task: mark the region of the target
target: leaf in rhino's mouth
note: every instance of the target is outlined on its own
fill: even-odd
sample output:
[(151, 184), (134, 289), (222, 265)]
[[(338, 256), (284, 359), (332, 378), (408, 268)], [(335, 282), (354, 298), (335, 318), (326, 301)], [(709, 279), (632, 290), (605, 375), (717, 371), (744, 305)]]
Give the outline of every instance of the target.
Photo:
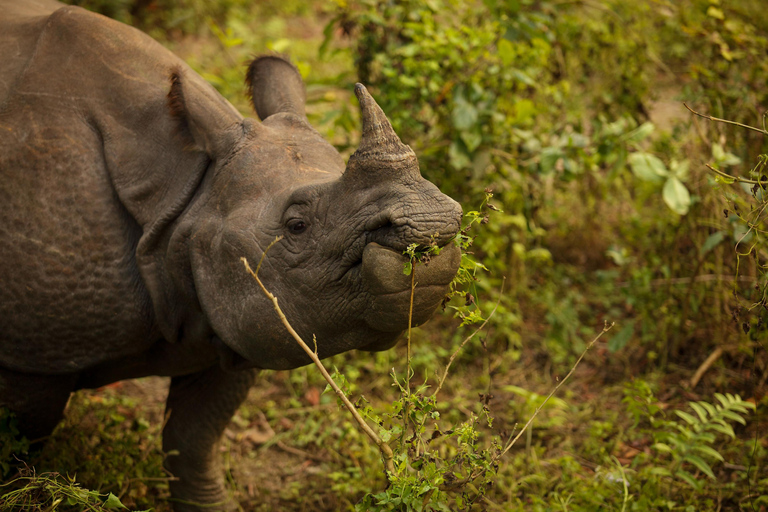
[[(411, 286), (411, 276), (404, 274), (403, 269), (409, 258), (396, 251), (373, 242), (367, 244), (363, 252), (362, 276), (366, 287), (371, 294), (380, 296), (398, 293), (409, 290)], [(449, 244), (443, 248), (439, 254), (434, 256), (429, 264), (418, 266), (416, 277), (419, 288), (435, 287), (439, 288), (448, 286), (456, 274), (460, 261), (460, 252), (457, 247)]]
[[(371, 242), (365, 248), (363, 254), (362, 277), (363, 285), (371, 296), (372, 300), (365, 317), (366, 324), (374, 330), (384, 332), (397, 333), (408, 328), (409, 317), (412, 325), (420, 325), (428, 320), (441, 304), (458, 269), (461, 258), (459, 248), (452, 244), (443, 247), (439, 254), (434, 256), (428, 265), (417, 265), (412, 276), (403, 274), (403, 266), (409, 259), (398, 252)], [(413, 315), (410, 314), (412, 278), (416, 285), (413, 295)]]

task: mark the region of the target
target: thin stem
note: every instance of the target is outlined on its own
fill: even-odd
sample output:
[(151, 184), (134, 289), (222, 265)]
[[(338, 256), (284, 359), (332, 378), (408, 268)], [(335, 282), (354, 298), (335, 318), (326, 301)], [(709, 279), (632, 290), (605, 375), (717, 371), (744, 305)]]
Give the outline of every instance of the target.
[[(410, 258), (411, 268), (411, 277), (410, 300), (408, 320), (407, 341), (407, 357), (406, 366), (405, 387), (404, 391), (405, 397), (410, 397), (410, 380), (412, 368), (411, 367), (411, 346), (412, 324), (413, 303), (415, 292), (415, 284), (416, 258)], [(408, 428), (408, 419), (410, 402), (407, 399), (403, 401), (403, 409), (402, 413), (403, 427), (402, 433), (400, 437), (400, 445), (402, 451), (405, 447)]]
[(261, 258), (256, 273), (252, 270), (246, 258), (240, 258), (246, 269), (256, 281), (263, 292), (272, 302), (275, 310), (283, 324), (291, 335), (319, 369), (322, 375), (366, 434), (378, 447), (383, 457), (386, 470), (392, 474), (396, 473), (393, 462), (394, 455), (391, 449), (367, 423), (357, 411), (355, 407), (335, 382), (320, 360), (318, 356), (303, 340), (291, 325), (279, 306), (277, 297), (268, 291), (257, 274), (266, 253), (281, 237), (277, 237), (267, 248)]
[[(569, 378), (574, 372), (585, 355), (602, 336), (612, 328), (615, 324), (606, 322), (603, 329), (587, 346), (581, 354), (568, 373), (552, 390), (543, 401), (536, 409), (533, 414), (517, 435), (508, 443), (504, 450), (493, 457), (492, 463), (497, 462), (502, 456), (506, 454), (528, 428), (539, 413), (550, 399)], [(480, 476), (481, 472), (476, 472), (471, 474), (463, 480), (449, 484), (445, 484), (441, 486), (441, 490), (448, 491), (461, 488), (468, 483), (473, 481)]]
[(406, 393), (410, 396), (410, 380), (412, 368), (411, 367), (411, 343), (412, 327), (413, 307), (415, 291), (415, 284), (416, 258), (411, 258), (411, 281), (410, 298), (408, 322), (407, 341), (407, 358), (406, 381)]
[(737, 126), (751, 130), (760, 133), (764, 135), (768, 135), (768, 131), (759, 128), (728, 120), (714, 117), (709, 115), (699, 113), (690, 108), (686, 103), (683, 103), (686, 109), (698, 116), (712, 121), (719, 122), (732, 125)]
[(612, 456), (612, 457), (618, 468), (622, 478), (623, 488), (623, 502), (621, 512), (625, 512), (629, 498), (629, 487), (628, 482), (625, 471), (623, 466), (616, 456)]
[(733, 176), (715, 168), (709, 164), (705, 164), (707, 168), (724, 178), (739, 182), (750, 184), (756, 184), (761, 185), (768, 184), (765, 182), (761, 182), (754, 180)]
[(496, 311), (500, 303), (502, 297), (505, 280), (505, 278), (503, 278), (499, 299), (491, 312), (482, 324), (466, 338), (462, 342), (456, 350), (451, 356), (448, 362), (441, 378), (433, 394), (436, 397), (443, 385), (447, 377), (450, 367), (457, 356), (467, 343), (484, 328)]
[(599, 339), (615, 325), (612, 321), (609, 325), (607, 321), (603, 329), (586, 347), (568, 373), (552, 390), (537, 408), (518, 434), (513, 438), (499, 455), (497, 459), (506, 454), (527, 429), (539, 413), (549, 400), (569, 378), (574, 372), (586, 354)]

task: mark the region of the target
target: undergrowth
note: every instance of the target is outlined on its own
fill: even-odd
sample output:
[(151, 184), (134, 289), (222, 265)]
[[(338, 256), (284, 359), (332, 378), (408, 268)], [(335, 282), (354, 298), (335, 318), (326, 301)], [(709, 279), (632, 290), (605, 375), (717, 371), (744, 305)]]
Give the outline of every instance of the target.
[[(508, 511), (583, 510), (768, 510), (766, 356), (766, 153), (765, 131), (693, 118), (681, 101), (702, 114), (758, 127), (768, 104), (765, 87), (767, 12), (760, 0), (725, 3), (711, 0), (641, 3), (601, 0), (587, 2), (414, 0), (319, 3), (295, 0), (255, 5), (229, 0), (194, 9), (199, 2), (125, 1), (114, 3), (89, 0), (87, 5), (144, 27), (181, 55), (243, 112), (250, 111), (242, 86), (243, 62), (266, 50), (291, 54), (308, 82), (308, 118), (346, 155), (355, 147), (357, 119), (351, 84), (364, 79), (403, 139), (417, 151), (424, 175), (466, 205), (492, 191), (496, 214), (477, 208), (467, 241), (482, 227), (487, 235), (475, 239), (464, 277), (471, 286), (446, 306), (461, 309), (461, 319), (440, 318), (413, 333), (410, 354), (403, 345), (383, 354), (343, 354), (328, 361), (347, 377), (347, 389), (402, 454), (401, 487), (387, 487), (378, 452), (323, 390), (325, 383), (311, 368), (265, 374), (225, 435), (223, 455), (233, 495), (245, 510), (350, 510), (365, 506), (401, 510), (446, 506)], [(7, 416), (0, 416), (0, 464), (13, 475), (11, 453), (20, 454), (42, 474), (58, 472), (63, 486), (75, 475), (84, 488), (97, 489), (101, 503), (111, 492), (130, 508), (170, 511), (159, 443), (163, 406), (117, 398), (111, 390), (76, 394), (61, 425), (41, 455), (28, 454)], [(569, 384), (542, 408), (533, 424), (497, 465), (488, 463), (499, 448), (492, 439), (510, 439), (570, 368), (604, 318), (617, 322), (616, 328), (592, 349)], [(473, 463), (489, 477), (465, 493), (444, 490), (454, 477), (459, 482)], [(458, 354), (438, 394), (442, 368), (477, 325), (457, 325), (488, 319), (492, 320)], [(407, 386), (400, 368), (407, 358), (412, 363)], [(483, 264), (492, 273), (477, 282)]]

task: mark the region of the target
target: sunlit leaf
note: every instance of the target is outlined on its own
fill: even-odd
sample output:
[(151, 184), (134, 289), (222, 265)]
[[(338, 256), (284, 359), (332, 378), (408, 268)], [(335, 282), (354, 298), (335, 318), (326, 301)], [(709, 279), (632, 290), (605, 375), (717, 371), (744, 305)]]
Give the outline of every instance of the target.
[(746, 421), (738, 414), (729, 410), (723, 410), (722, 412), (721, 410), (721, 415), (726, 418), (730, 419), (743, 425), (746, 425)]
[(478, 114), (477, 110), (473, 105), (466, 101), (457, 97), (456, 103), (452, 112), (453, 125), (458, 131), (467, 130), (475, 125), (478, 119)]
[(681, 215), (685, 215), (689, 210), (691, 203), (690, 193), (683, 183), (677, 177), (669, 177), (664, 186), (662, 193), (664, 201), (672, 210)]
[(689, 405), (697, 414), (702, 422), (708, 421), (707, 420), (707, 413), (703, 407), (698, 404), (694, 402), (690, 402)]
[(694, 446), (693, 449), (709, 456), (719, 461), (724, 461), (724, 457), (718, 452), (712, 448), (708, 446), (704, 445), (700, 445), (698, 446)]
[(723, 422), (719, 422), (717, 423), (713, 422), (708, 425), (708, 429), (719, 432), (732, 438), (735, 438), (735, 433), (730, 425)]
[(646, 122), (641, 125), (627, 133), (621, 137), (622, 140), (631, 143), (636, 143), (640, 142), (649, 136), (655, 129), (654, 124), (650, 122)]
[(659, 183), (668, 175), (668, 171), (662, 161), (657, 157), (651, 154), (643, 152), (630, 153), (627, 160), (634, 174), (641, 180), (655, 182)]
[(698, 456), (689, 454), (682, 459), (692, 464), (701, 471), (714, 480), (715, 477), (711, 467), (708, 463)]
[(689, 484), (692, 488), (696, 489), (700, 489), (701, 485), (691, 474), (685, 471), (680, 470), (675, 473), (675, 476), (679, 478)]
[(108, 497), (103, 504), (104, 507), (111, 510), (122, 509), (128, 509), (120, 500), (115, 494), (109, 493)]
[(694, 417), (688, 413), (687, 413), (683, 411), (675, 410), (677, 411), (674, 411), (677, 415), (691, 425), (695, 425), (699, 423), (699, 421)]
[(514, 59), (514, 50), (512, 44), (509, 40), (502, 38), (497, 45), (497, 51), (498, 55), (502, 62), (503, 66), (510, 66)]
[(707, 15), (713, 18), (720, 20), (724, 20), (725, 17), (722, 9), (716, 7), (711, 5), (707, 10)]

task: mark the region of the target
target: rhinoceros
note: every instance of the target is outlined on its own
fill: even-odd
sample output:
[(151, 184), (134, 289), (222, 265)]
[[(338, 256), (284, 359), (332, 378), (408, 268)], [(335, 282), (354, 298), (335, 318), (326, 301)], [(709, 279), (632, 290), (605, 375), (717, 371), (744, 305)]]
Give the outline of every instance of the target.
[(21, 431), (30, 439), (43, 439), (59, 422), (71, 391), (149, 375), (171, 376), (162, 448), (178, 454), (167, 458), (168, 469), (178, 478), (170, 488), (178, 510), (198, 510), (192, 503), (211, 504), (227, 501), (215, 448), (226, 425), (243, 400), (259, 369), (285, 370), (308, 364), (311, 360), (292, 339), (267, 298), (244, 269), (241, 257), (255, 263), (274, 239), (282, 237), (268, 252), (259, 274), (298, 333), (308, 340), (315, 336), (320, 358), (355, 349), (374, 351), (392, 347), (409, 323), (410, 277), (403, 275), (404, 250), (412, 244), (444, 248), (428, 265), (417, 268), (412, 324), (424, 323), (440, 305), (457, 270), (461, 254), (452, 241), (460, 227), (461, 207), (421, 175), (415, 153), (398, 138), (381, 109), (361, 84), (355, 86), (362, 117), (362, 142), (347, 162), (309, 123), (305, 113), (305, 85), (295, 67), (281, 56), (259, 56), (248, 66), (246, 80), (258, 120), (246, 118), (180, 59), (140, 31), (88, 11), (47, 0), (0, 0), (0, 404), (16, 414)]

